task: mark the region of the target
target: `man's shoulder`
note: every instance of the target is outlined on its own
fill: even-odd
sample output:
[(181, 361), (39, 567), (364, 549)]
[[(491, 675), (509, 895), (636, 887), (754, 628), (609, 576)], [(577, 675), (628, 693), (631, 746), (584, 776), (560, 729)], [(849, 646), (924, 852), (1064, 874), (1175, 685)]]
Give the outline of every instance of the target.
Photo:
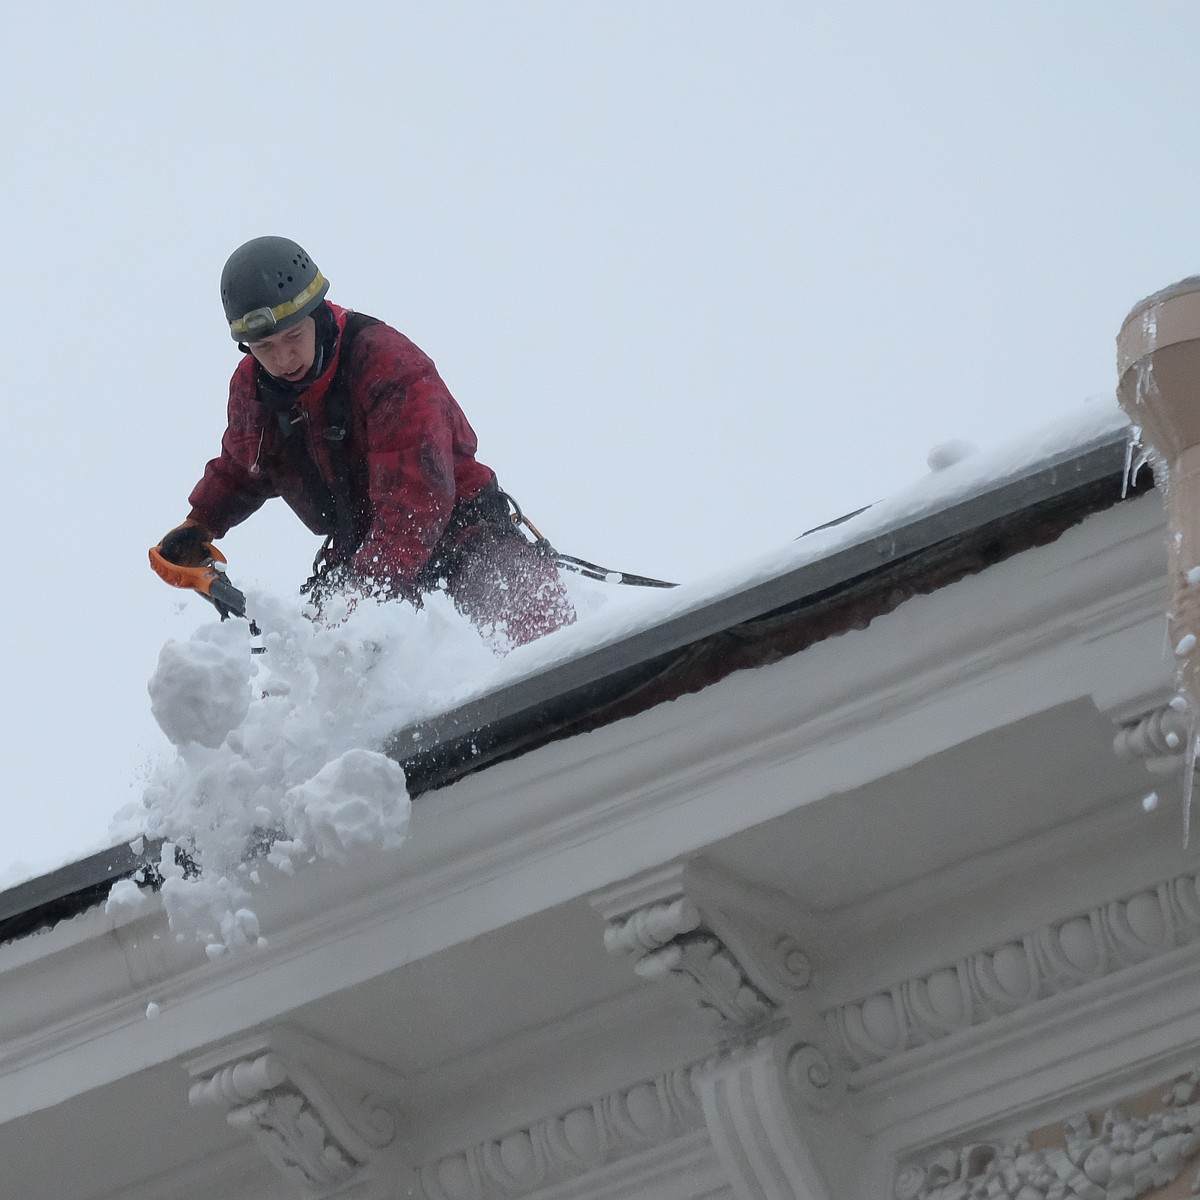
[[(362, 325), (356, 330), (351, 352), (352, 368), (374, 374), (380, 373), (409, 375), (425, 373), (433, 368), (432, 359), (407, 336), (385, 322), (371, 317), (372, 323)], [(367, 314), (351, 314), (351, 318)]]
[(230, 381), (230, 399), (231, 403), (247, 404), (254, 400), (257, 386), (255, 370), (255, 362), (251, 354), (246, 354), (234, 369)]

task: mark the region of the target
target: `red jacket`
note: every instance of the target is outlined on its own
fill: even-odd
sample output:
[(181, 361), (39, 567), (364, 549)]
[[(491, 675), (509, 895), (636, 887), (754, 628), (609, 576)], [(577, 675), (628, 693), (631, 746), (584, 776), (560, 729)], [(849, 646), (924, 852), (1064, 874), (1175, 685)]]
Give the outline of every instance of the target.
[[(351, 346), (347, 379), (350, 417), (341, 452), (348, 469), (355, 533), (362, 540), (348, 561), (351, 572), (363, 579), (393, 585), (412, 585), (445, 528), (456, 502), (473, 498), (495, 477), (493, 471), (475, 459), (476, 436), (430, 360), (419, 348), (397, 331), (380, 322), (359, 331)], [(208, 463), (202, 478), (190, 495), (191, 516), (218, 537), (256, 511), (267, 500), (280, 495), (313, 533), (332, 534), (329, 516), (322, 513), (287, 446), (276, 415), (256, 399), (261, 368), (249, 354), (234, 372), (230, 386), (228, 421), (219, 456)], [(320, 376), (297, 397), (302, 420), (296, 427), (327, 486), (333, 489), (334, 479), (323, 400), (337, 369), (347, 311), (330, 304), (340, 333), (336, 350)]]

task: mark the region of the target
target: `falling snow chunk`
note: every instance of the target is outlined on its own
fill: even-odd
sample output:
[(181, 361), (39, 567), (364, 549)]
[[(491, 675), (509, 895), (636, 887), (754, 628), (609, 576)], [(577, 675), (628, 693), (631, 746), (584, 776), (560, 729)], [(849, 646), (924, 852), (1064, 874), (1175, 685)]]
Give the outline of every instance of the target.
[(1176, 711), (1184, 711), (1189, 707), (1187, 699), (1181, 695), (1175, 695), (1168, 703), (1170, 708)]
[(1144, 811), (1149, 812), (1153, 811), (1157, 808), (1159, 800), (1158, 796), (1156, 792), (1152, 792), (1143, 797), (1142, 802), (1142, 807)]
[(144, 837), (140, 836), (129, 843), (129, 848), (135, 856), (139, 856), (143, 853), (145, 841)]
[(193, 743), (213, 749), (217, 749), (246, 716), (251, 702), (250, 663), (243, 642), (233, 641), (206, 627), (199, 636), (186, 643), (167, 642), (160, 653), (157, 670), (148, 685), (153, 716), (171, 743), (179, 747)]
[(1195, 566), (1186, 572), (1186, 581), (1189, 586), (1194, 586), (1200, 583), (1200, 566)]
[(1175, 655), (1181, 657), (1189, 654), (1196, 645), (1197, 639), (1195, 634), (1190, 633), (1181, 638), (1175, 647)]
[(352, 749), (322, 768), (315, 776), (285, 796), (287, 823), (299, 842), (316, 853), (339, 858), (353, 848), (396, 849), (404, 842), (410, 808), (403, 770), (386, 755), (363, 749)]
[(132, 879), (123, 879), (114, 884), (109, 893), (105, 907), (105, 913), (114, 916), (139, 911), (147, 902), (147, 898)]
[(1164, 740), (1168, 747), (1172, 749), (1177, 749), (1180, 744), (1180, 739), (1177, 733), (1170, 731), (1165, 734)]
[(209, 959), (214, 961), (223, 955), (227, 952), (227, 947), (221, 943), (210, 943), (205, 946), (205, 951)]
[(148, 1020), (155, 1020), (159, 1015), (161, 1010), (159, 1005), (152, 1001), (146, 1005), (145, 1015)]

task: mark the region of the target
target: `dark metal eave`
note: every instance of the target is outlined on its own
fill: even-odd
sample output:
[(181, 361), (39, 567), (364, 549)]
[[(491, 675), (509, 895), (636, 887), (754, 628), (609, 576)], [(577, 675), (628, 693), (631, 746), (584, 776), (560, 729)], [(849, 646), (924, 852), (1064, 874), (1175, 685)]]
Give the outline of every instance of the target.
[(94, 854), (0, 893), (0, 943), (54, 926), (58, 922), (78, 915), (96, 904), (104, 902), (113, 883), (145, 869), (155, 871), (163, 840), (146, 838), (140, 853), (136, 853), (130, 844), (122, 844)]
[[(761, 583), (674, 617), (393, 735), (384, 749), (404, 766), (413, 797), (550, 742), (591, 730), (709, 685), (735, 671), (772, 662), (849, 629), (861, 628), (915, 595), (931, 592), (1028, 548), (1053, 541), (1070, 526), (1122, 500), (1127, 437), (1120, 431), (1090, 449), (1067, 453), (938, 511), (902, 524)], [(102, 903), (113, 883), (155, 865), (161, 843), (148, 840), (140, 855), (123, 844), (0, 893), (0, 943), (48, 928)], [(1153, 486), (1146, 471), (1130, 496)]]
[(1123, 430), (1094, 446), (1051, 459), (1027, 473), (966, 497), (944, 509), (917, 518), (568, 661), (392, 735), (384, 750), (404, 767), (412, 797), (553, 741), (582, 733), (710, 685), (734, 671), (771, 662), (841, 632), (860, 627), (914, 595), (929, 592), (1036, 545), (1045, 544), (1082, 519), (1150, 486), (1147, 472), (1141, 485), (1124, 490), (1127, 439)]

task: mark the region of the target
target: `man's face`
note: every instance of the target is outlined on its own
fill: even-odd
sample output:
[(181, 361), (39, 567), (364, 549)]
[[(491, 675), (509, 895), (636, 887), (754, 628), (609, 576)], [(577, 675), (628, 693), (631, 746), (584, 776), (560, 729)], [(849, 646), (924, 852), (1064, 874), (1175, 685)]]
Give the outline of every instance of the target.
[(314, 362), (316, 347), (315, 320), (310, 316), (289, 328), (249, 343), (249, 350), (257, 361), (271, 376), (293, 382), (298, 381), (308, 372)]

